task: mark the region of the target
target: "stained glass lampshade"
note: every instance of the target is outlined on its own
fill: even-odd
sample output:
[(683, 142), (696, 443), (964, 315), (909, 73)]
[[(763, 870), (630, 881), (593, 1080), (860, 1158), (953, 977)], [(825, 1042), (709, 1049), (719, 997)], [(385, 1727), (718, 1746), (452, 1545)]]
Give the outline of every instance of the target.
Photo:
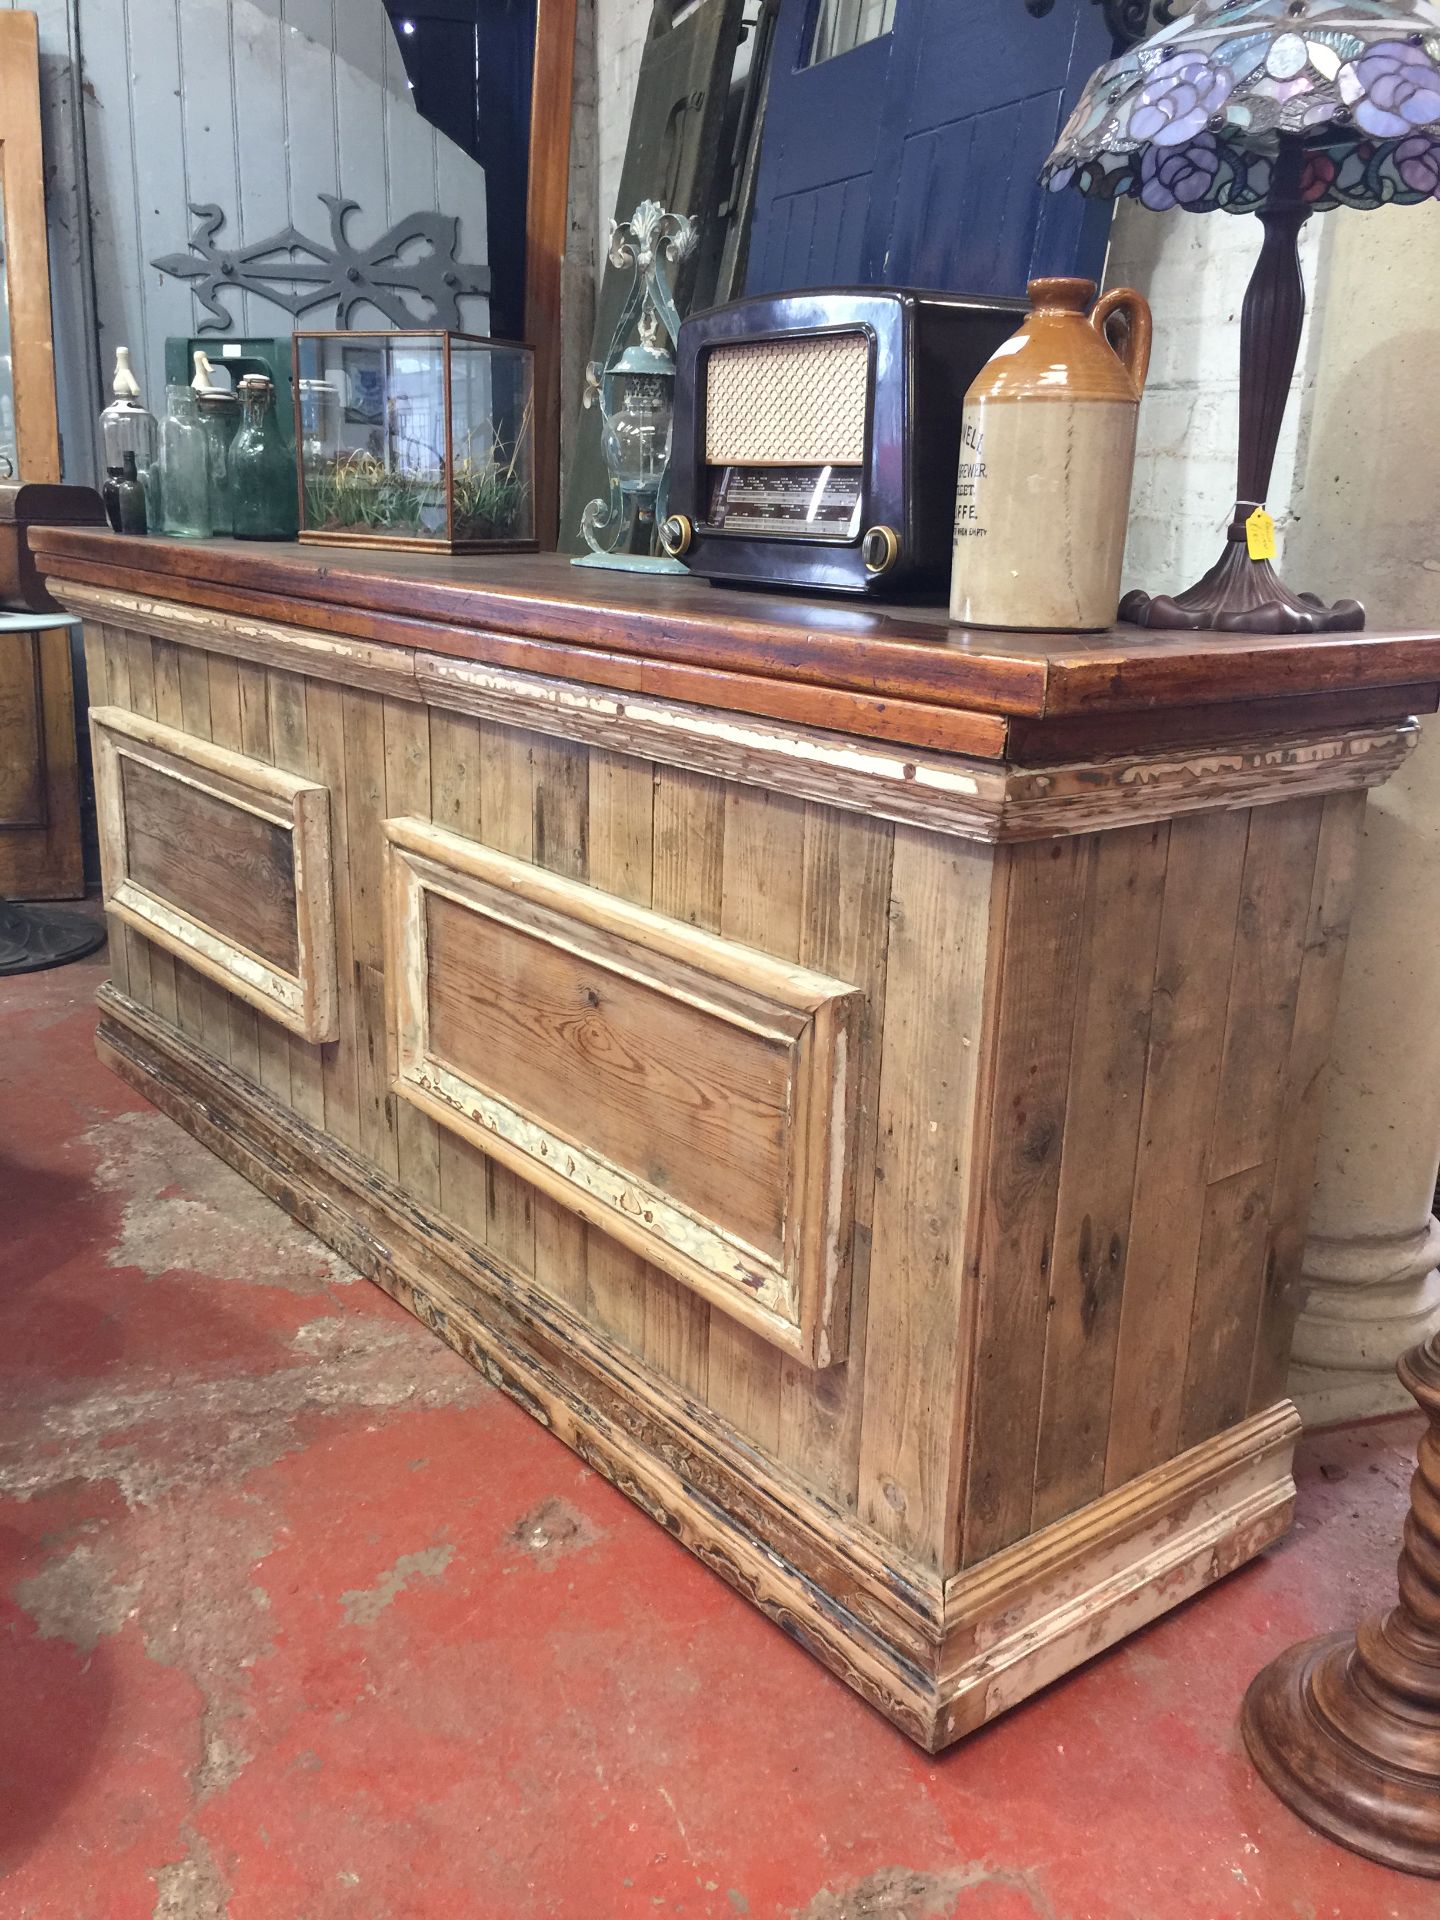
[(1199, 0), (1192, 11), (1095, 72), (1043, 171), (1046, 186), (1108, 197), (1128, 193), (1153, 210), (1255, 212), (1265, 235), (1242, 310), (1238, 498), (1223, 557), (1198, 583), (1177, 595), (1131, 593), (1122, 604), (1122, 617), (1150, 626), (1283, 632), (1359, 629), (1364, 612), (1353, 599), (1329, 605), (1284, 586), (1267, 557), (1252, 557), (1251, 515), (1264, 504), (1303, 322), (1304, 296), (1296, 240), (1310, 214), (1335, 207), (1365, 209), (1440, 197), (1440, 8), (1426, 0)]

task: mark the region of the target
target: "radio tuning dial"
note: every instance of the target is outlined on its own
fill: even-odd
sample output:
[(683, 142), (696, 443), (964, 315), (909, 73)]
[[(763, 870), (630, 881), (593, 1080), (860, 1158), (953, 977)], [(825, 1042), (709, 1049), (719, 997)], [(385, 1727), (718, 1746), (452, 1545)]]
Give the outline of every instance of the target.
[(692, 521), (684, 514), (671, 514), (663, 521), (659, 529), (660, 545), (671, 558), (680, 558), (691, 546), (694, 530)]
[(873, 576), (881, 575), (892, 568), (899, 556), (900, 546), (898, 535), (890, 526), (878, 525), (867, 530), (861, 544), (861, 555), (866, 572)]

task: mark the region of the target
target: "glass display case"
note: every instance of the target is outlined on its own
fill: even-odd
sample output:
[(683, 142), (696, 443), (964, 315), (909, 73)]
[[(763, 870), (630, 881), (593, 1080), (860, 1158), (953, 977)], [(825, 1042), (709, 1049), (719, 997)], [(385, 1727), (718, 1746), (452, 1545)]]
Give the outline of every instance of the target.
[(431, 549), (455, 552), (535, 549), (533, 356), (531, 348), (453, 332), (298, 332), (294, 336), (296, 428), (302, 542)]

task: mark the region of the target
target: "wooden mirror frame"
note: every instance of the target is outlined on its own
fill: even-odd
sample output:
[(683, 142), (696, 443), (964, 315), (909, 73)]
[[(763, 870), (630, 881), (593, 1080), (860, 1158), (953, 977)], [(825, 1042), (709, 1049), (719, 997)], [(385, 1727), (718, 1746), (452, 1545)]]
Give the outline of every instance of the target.
[(32, 12), (0, 11), (0, 201), (3, 205), (5, 296), (8, 304), (16, 432), (17, 472), (12, 478), (31, 483), (61, 481), (61, 460), (56, 400), (40, 101), (40, 77), (37, 18)]

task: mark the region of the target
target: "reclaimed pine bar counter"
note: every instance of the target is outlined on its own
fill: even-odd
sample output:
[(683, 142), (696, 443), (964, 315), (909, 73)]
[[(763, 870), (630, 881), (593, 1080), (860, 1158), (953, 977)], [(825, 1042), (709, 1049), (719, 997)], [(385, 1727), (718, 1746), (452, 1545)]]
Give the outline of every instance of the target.
[(1289, 1524), (1295, 1414), (1283, 1391), (1325, 1065), (1367, 789), (1393, 772), (1440, 695), (1440, 636), (981, 635), (932, 613), (786, 600), (575, 570), (553, 557), (457, 560), (172, 543), (43, 528), (32, 539), (57, 600), (84, 618), (112, 963), (98, 1045), (119, 1073), (377, 1281), (916, 1740), (938, 1749), (1265, 1548)]

